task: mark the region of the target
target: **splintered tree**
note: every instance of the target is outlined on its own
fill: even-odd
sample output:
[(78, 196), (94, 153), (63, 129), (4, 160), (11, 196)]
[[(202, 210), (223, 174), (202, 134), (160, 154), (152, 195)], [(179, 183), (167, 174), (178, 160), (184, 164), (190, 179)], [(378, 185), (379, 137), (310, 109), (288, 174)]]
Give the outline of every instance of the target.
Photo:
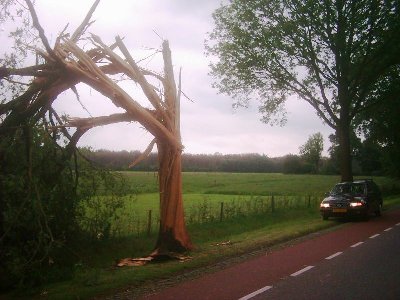
[[(52, 105), (54, 101), (62, 92), (71, 89), (77, 94), (76, 84), (82, 83), (104, 95), (118, 108), (122, 108), (124, 112), (103, 116), (84, 118), (69, 118), (64, 122), (57, 116), (58, 124), (52, 128), (65, 131), (65, 127), (76, 128), (75, 134), (69, 137), (73, 146), (83, 134), (94, 127), (120, 122), (138, 122), (155, 137), (147, 148), (142, 157), (151, 152), (153, 146), (157, 144), (159, 161), (160, 226), (158, 239), (152, 256), (166, 255), (185, 252), (193, 247), (185, 225), (182, 194), (181, 155), (183, 148), (180, 135), (180, 85), (176, 86), (168, 41), (163, 41), (161, 51), (164, 64), (163, 75), (143, 69), (134, 60), (121, 38), (117, 36), (113, 45), (106, 45), (101, 38), (92, 34), (86, 38), (91, 42), (90, 50), (83, 50), (79, 44), (89, 25), (91, 17), (100, 0), (95, 2), (83, 22), (73, 34), (69, 35), (64, 32), (59, 35), (54, 46), (51, 47), (40, 24), (31, 1), (26, 0), (36, 29), (44, 46), (44, 50), (37, 50), (37, 54), (44, 59), (44, 63), (28, 67), (17, 69), (2, 67), (0, 71), (0, 79), (10, 79), (13, 75), (34, 77), (29, 87), (20, 95), (1, 105), (1, 112), (3, 119), (0, 125), (0, 133), (9, 135), (28, 118), (35, 120), (46, 117), (49, 113), (58, 116)], [(122, 75), (141, 88), (152, 108), (146, 108), (142, 105), (113, 79), (116, 74)], [(160, 89), (155, 87), (154, 81), (159, 82)]]

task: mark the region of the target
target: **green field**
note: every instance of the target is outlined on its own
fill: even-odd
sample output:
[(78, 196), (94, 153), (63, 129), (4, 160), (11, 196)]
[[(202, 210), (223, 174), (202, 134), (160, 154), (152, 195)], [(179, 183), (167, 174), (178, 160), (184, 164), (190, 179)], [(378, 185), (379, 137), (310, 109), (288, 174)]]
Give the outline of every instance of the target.
[[(295, 175), (252, 173), (202, 173), (184, 172), (183, 177), (183, 195), (186, 220), (188, 224), (213, 222), (236, 217), (270, 213), (278, 209), (303, 208), (316, 208), (326, 192), (330, 190), (335, 183), (339, 181), (339, 176), (309, 175)], [(111, 234), (120, 237), (134, 234), (138, 235), (156, 231), (158, 227), (159, 215), (159, 206), (157, 174), (152, 172), (118, 172), (126, 179), (126, 183), (135, 194), (124, 197), (121, 209), (118, 212), (118, 218), (112, 222)], [(392, 190), (397, 185), (396, 181), (382, 177), (373, 178), (385, 191)]]
[[(160, 264), (151, 264), (138, 268), (115, 268), (115, 263), (119, 258), (145, 256), (151, 253), (157, 237), (158, 199), (157, 177), (154, 173), (142, 172), (119, 172), (134, 193), (117, 197), (104, 196), (105, 191), (84, 204), (85, 212), (82, 217), (82, 226), (92, 232), (91, 238), (80, 241), (71, 252), (80, 259), (74, 266), (69, 280), (49, 284), (37, 290), (22, 290), (23, 296), (42, 298), (40, 294), (45, 295), (49, 299), (88, 299), (103, 293), (112, 295), (112, 291), (129, 285), (132, 289), (138, 289), (160, 279), (167, 278), (183, 272), (216, 263), (222, 260), (267, 247), (316, 231), (344, 224), (334, 220), (322, 221), (318, 211), (320, 198), (340, 179), (336, 176), (265, 174), (199, 173), (183, 173), (183, 192), (185, 211), (189, 234), (196, 248), (189, 254), (192, 259), (184, 263), (172, 261)], [(373, 179), (380, 185), (384, 193), (384, 209), (387, 210), (400, 205), (399, 189), (400, 182), (386, 178), (378, 177)], [(149, 231), (149, 211), (152, 211), (151, 226)], [(100, 234), (103, 230), (112, 228), (109, 234)], [(229, 246), (217, 246), (222, 242), (229, 242)], [(11, 298), (15, 297), (16, 293), (6, 295)], [(223, 214), (221, 219), (221, 203), (223, 203)]]
[[(209, 173), (201, 172), (197, 173), (191, 172), (183, 172), (183, 194), (214, 194), (237, 195), (291, 195), (323, 193), (330, 190), (333, 184), (339, 180), (339, 176), (309, 175), (286, 175), (278, 173)], [(129, 183), (134, 186), (138, 194), (147, 193), (158, 193), (157, 177), (156, 173), (150, 172), (119, 172), (127, 177)], [(376, 180), (387, 183), (388, 179), (380, 177)]]
[[(199, 194), (244, 195), (263, 195), (267, 196), (274, 195), (320, 195), (330, 190), (334, 184), (340, 180), (340, 176), (324, 175), (290, 175), (278, 173), (233, 173), (183, 172), (183, 191), (184, 195)], [(152, 172), (117, 172), (127, 178), (127, 183), (133, 187), (137, 194), (158, 193), (157, 174)], [(399, 181), (384, 177), (367, 177), (374, 179), (384, 192), (397, 187), (398, 189)], [(357, 179), (366, 177), (354, 177)]]

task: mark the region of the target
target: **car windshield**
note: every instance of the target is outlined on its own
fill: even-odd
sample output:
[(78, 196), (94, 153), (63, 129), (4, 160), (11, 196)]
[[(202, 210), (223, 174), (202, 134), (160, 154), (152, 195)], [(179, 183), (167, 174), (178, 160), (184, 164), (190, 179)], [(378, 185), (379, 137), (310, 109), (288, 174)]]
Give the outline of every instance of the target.
[(352, 194), (350, 195), (364, 194), (364, 184), (360, 183), (341, 183), (343, 184), (339, 184), (335, 185), (331, 192), (331, 194)]

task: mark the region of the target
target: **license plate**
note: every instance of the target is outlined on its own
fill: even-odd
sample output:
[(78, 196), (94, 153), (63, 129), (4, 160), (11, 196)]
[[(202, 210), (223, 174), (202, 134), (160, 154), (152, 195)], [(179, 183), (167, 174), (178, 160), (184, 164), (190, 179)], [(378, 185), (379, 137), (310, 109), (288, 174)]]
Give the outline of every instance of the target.
[(334, 208), (333, 211), (335, 213), (346, 213), (347, 211), (347, 209), (345, 208)]

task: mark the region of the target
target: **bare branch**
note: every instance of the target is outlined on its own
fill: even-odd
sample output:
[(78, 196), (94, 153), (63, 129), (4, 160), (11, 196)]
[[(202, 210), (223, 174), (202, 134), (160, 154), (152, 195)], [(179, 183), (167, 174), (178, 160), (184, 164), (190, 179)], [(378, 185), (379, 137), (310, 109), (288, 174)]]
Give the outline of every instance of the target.
[(195, 102), (186, 94), (186, 93), (181, 90), (180, 92), (184, 95), (185, 98), (193, 103)]
[(127, 60), (128, 63), (132, 68), (135, 74), (135, 78), (140, 85), (143, 91), (155, 109), (160, 110), (158, 111), (163, 111), (162, 105), (162, 101), (161, 100), (147, 81), (146, 79), (137, 65), (134, 61), (128, 50), (122, 40), (118, 35), (116, 38), (116, 42), (119, 48), (122, 52)]
[(154, 147), (155, 143), (156, 143), (156, 139), (153, 139), (144, 152), (130, 164), (129, 163), (129, 168), (132, 168), (149, 156), (149, 155)]
[(16, 85), (29, 86), (30, 86), (30, 83), (21, 82), (19, 81), (13, 80), (9, 78), (4, 78), (4, 80), (8, 82)]
[(90, 117), (94, 117), (92, 115), (83, 103), (81, 102), (79, 94), (76, 88), (76, 86), (72, 86), (71, 89), (74, 93), (76, 96), (76, 98), (79, 103), (84, 110), (88, 113)]
[(115, 123), (137, 121), (137, 120), (128, 113), (118, 113), (107, 116), (105, 116), (86, 118), (69, 118), (65, 127), (75, 127), (85, 129), (89, 129), (95, 127), (102, 126)]
[(90, 22), (90, 20), (100, 1), (101, 0), (96, 0), (93, 4), (82, 23), (80, 25), (71, 36), (71, 40), (75, 42), (83, 35), (86, 30), (93, 22)]
[(49, 109), (49, 113), (53, 114), (55, 117), (57, 121), (60, 125), (59, 127), (60, 127), (63, 134), (70, 140), (72, 139), (71, 135), (69, 133), (66, 129), (64, 123), (60, 117), (57, 113), (53, 108), (52, 105)]
[(61, 62), (57, 55), (54, 53), (45, 35), (43, 27), (40, 25), (37, 14), (31, 1), (29, 0), (25, 0), (28, 6), (33, 22), (33, 26), (37, 29), (42, 42), (45, 47), (46, 50), (53, 59), (58, 62)]
[(43, 73), (50, 68), (47, 64), (42, 64), (40, 65), (30, 66), (28, 67), (16, 69), (12, 68), (0, 67), (0, 79), (2, 79), (6, 77), (14, 75), (21, 76), (33, 76), (37, 77), (46, 75), (48, 73)]

